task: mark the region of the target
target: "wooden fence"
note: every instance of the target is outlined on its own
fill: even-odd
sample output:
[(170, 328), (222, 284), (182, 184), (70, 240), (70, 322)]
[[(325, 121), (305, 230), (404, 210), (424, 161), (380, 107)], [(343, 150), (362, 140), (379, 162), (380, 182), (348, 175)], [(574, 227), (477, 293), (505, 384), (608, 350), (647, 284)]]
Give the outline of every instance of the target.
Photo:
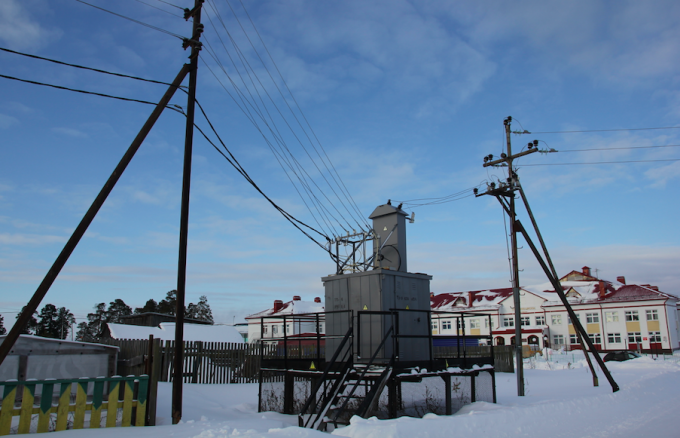
[(103, 427), (128, 426), (145, 426), (147, 404), (148, 376), (131, 376), (125, 377), (115, 376), (111, 378), (86, 378), (66, 380), (37, 380), (0, 382), (3, 387), (0, 411), (0, 435), (7, 435), (11, 433), (23, 434), (33, 432), (59, 431), (69, 429), (96, 428)]
[[(184, 354), (183, 377), (184, 383), (204, 383), (213, 384), (236, 383), (248, 383), (257, 382), (260, 365), (260, 354), (259, 345), (252, 344), (195, 341), (197, 342), (184, 342)], [(119, 347), (118, 368), (120, 373), (122, 368), (126, 373), (137, 375), (144, 373), (146, 364), (144, 357), (149, 349), (149, 340), (109, 339), (105, 343)], [(163, 382), (171, 382), (173, 377), (175, 345), (173, 341), (164, 341), (156, 340), (153, 355), (153, 378)]]

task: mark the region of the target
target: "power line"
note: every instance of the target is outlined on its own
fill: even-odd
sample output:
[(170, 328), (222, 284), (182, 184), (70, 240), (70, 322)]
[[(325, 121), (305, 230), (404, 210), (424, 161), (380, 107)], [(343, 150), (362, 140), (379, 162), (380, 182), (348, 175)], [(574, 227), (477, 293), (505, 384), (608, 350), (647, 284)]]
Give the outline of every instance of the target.
[(169, 5), (179, 9), (182, 10), (186, 9), (174, 4), (168, 2), (164, 0), (158, 0), (158, 1)]
[(650, 146), (646, 146), (626, 147), (619, 147), (601, 148), (579, 149), (573, 149), (563, 150), (561, 149), (557, 152), (572, 152), (591, 151), (595, 151), (618, 150), (627, 150), (638, 149), (659, 148), (676, 147), (680, 147), (680, 145), (654, 145)]
[(109, 10), (86, 2), (82, 0), (74, 0), (76, 1), (95, 8), (111, 14), (117, 16), (149, 28), (175, 37), (183, 41), (185, 38), (179, 35), (161, 28), (143, 22)]
[(658, 162), (667, 162), (680, 161), (680, 157), (675, 159), (669, 159), (647, 160), (640, 160), (618, 161), (589, 162), (575, 163), (554, 163), (532, 164), (524, 164), (520, 167), (533, 166), (547, 166), (570, 165), (584, 165), (607, 164), (616, 164), (635, 163)]
[(329, 250), (306, 232), (300, 228), (299, 224), (315, 232), (329, 241), (328, 236), (299, 220), (279, 206), (270, 198), (265, 194), (248, 174), (224, 143), (211, 122), (201, 105), (197, 100), (197, 105), (222, 146), (229, 155), (228, 157), (212, 142), (202, 129), (195, 124), (194, 125), (203, 136), (249, 183), (273, 206), (291, 223), (326, 252), (332, 255)]
[[(69, 91), (85, 94), (92, 95), (114, 99), (118, 100), (134, 102), (152, 105), (156, 106), (159, 103), (129, 98), (111, 95), (89, 91), (76, 89), (62, 86), (44, 83), (25, 79), (18, 78), (6, 75), (0, 74), (0, 77), (17, 81), (59, 89)], [(171, 106), (165, 106), (169, 109), (177, 112), (181, 112), (175, 108)]]
[[(303, 143), (300, 138), (270, 94), (265, 86), (259, 78), (254, 68), (248, 61), (238, 46), (235, 39), (229, 31), (219, 11), (212, 1), (208, 2), (220, 22), (236, 51), (240, 62), (243, 66), (257, 96), (253, 95), (251, 88), (243, 77), (237, 64), (226, 47), (216, 28), (215, 30), (223, 46), (252, 101), (246, 99), (243, 93), (231, 78), (229, 78), (244, 104), (247, 100), (265, 124), (275, 139), (280, 148), (283, 156), (289, 156), (293, 162), (294, 166), (286, 160), (286, 163), (291, 169), (295, 173), (294, 167), (298, 167), (300, 171), (306, 173), (294, 156), (286, 144), (282, 134), (279, 130), (263, 98), (263, 93), (267, 97), (269, 101), (288, 128), (291, 134), (303, 149), (318, 171), (320, 176), (324, 179), (347, 212), (352, 219), (356, 222), (361, 230), (365, 225), (361, 224), (347, 207), (331, 183)], [(342, 194), (352, 205), (352, 202), (340, 185), (330, 169), (314, 145), (305, 129), (288, 103), (288, 99), (283, 94), (281, 89), (269, 70), (269, 68), (260, 55), (231, 5), (227, 2), (239, 25), (273, 84), (277, 89), (291, 113), (321, 160)], [(352, 226), (334, 204), (324, 193), (311, 176), (308, 180), (316, 186), (319, 191), (351, 228)], [(231, 77), (222, 64), (217, 60), (215, 55), (211, 54), (215, 60), (222, 69), (227, 77)], [(302, 179), (300, 182), (309, 196), (310, 191), (305, 183)], [(348, 230), (340, 224), (341, 227), (347, 232)], [(275, 155), (277, 154), (273, 149), (272, 151)], [(363, 217), (359, 213), (359, 218)], [(255, 123), (252, 118), (251, 122)], [(316, 208), (318, 208), (314, 202)]]
[(526, 130), (522, 131), (513, 131), (513, 133), (518, 134), (547, 134), (570, 133), (578, 133), (601, 132), (633, 131), (650, 130), (680, 129), (680, 126), (675, 126), (673, 127), (661, 127), (639, 128), (631, 128), (609, 129), (585, 130), (576, 130), (554, 131), (538, 131), (530, 132)]
[[(21, 52), (1, 47), (0, 46), (0, 50), (11, 53), (27, 57), (50, 62), (58, 64), (105, 74), (137, 80), (147, 82), (166, 85), (172, 85), (172, 84), (165, 82), (128, 75), (125, 74), (112, 72), (100, 69), (73, 64), (48, 58)], [(185, 88), (184, 86), (179, 88)]]
[[(273, 77), (248, 36), (239, 19), (232, 7), (230, 1), (226, 0), (227, 3), (248, 40), (270, 77), (272, 81), (300, 127), (331, 176), (333, 180), (360, 218), (369, 229), (371, 227), (366, 221), (340, 176), (306, 117), (294, 96), (267, 47), (242, 1), (243, 0), (239, 0), (251, 24), (277, 72), (300, 113), (320, 147), (333, 170), (329, 169), (325, 161), (314, 145), (314, 143), (298, 119)], [(334, 172), (340, 182), (339, 184), (335, 177)], [(353, 219), (356, 220), (350, 211), (348, 210)], [(327, 182), (333, 191), (331, 184)]]
[(134, 0), (136, 1), (143, 4), (155, 9), (162, 11), (166, 13), (183, 19), (184, 17), (166, 10), (152, 5), (141, 0)]

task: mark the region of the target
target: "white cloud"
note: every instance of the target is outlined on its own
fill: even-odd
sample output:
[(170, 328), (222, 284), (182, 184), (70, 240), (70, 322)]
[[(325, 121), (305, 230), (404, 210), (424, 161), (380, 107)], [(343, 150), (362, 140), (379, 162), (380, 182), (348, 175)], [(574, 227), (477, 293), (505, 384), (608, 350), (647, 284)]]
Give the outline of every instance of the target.
[(52, 128), (52, 131), (58, 133), (77, 138), (86, 138), (89, 136), (83, 132), (76, 129), (71, 128), (59, 127), (55, 127), (57, 128)]
[(9, 245), (43, 245), (57, 243), (61, 243), (67, 241), (66, 237), (53, 235), (26, 234), (12, 233), (0, 233), (0, 244)]
[[(27, 7), (26, 2), (17, 0), (3, 0), (0, 4), (0, 40), (10, 48), (18, 50), (34, 50), (60, 38), (62, 32), (57, 29), (49, 29), (41, 26), (30, 14)], [(49, 7), (47, 3), (40, 2), (40, 4), (34, 6), (44, 8)]]
[(18, 124), (20, 123), (18, 119), (14, 117), (3, 114), (0, 114), (0, 129), (7, 129), (14, 125)]

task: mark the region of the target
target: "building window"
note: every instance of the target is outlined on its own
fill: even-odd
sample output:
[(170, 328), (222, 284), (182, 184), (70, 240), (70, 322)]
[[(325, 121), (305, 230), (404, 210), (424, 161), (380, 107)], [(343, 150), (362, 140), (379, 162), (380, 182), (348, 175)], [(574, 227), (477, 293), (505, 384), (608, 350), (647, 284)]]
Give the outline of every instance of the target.
[(276, 325), (272, 325), (272, 335), (274, 335), (278, 333), (278, 326)]
[(593, 344), (600, 344), (602, 343), (601, 339), (601, 335), (598, 333), (594, 334), (590, 334), (588, 335), (590, 339)]
[(578, 339), (576, 334), (569, 334), (570, 344), (575, 345), (573, 344), (578, 344)]
[(589, 324), (595, 323), (599, 323), (599, 314), (597, 313), (586, 313), (586, 322)]
[(442, 322), (442, 330), (449, 330), (453, 327), (452, 326), (451, 320), (445, 320), (443, 321)]
[(660, 332), (649, 332), (649, 339), (650, 343), (660, 343), (661, 341), (661, 337)]
[(646, 317), (647, 321), (654, 320), (658, 320), (658, 310), (654, 309), (655, 310), (646, 310)]
[(542, 316), (537, 316), (535, 317), (536, 325), (540, 326), (541, 325), (545, 325), (545, 316), (541, 315)]
[(437, 330), (438, 328), (438, 322), (433, 320), (432, 322), (431, 320), (431, 324), (432, 330)]
[(268, 334), (268, 327), (269, 326), (265, 325), (263, 327), (263, 332), (264, 334)]
[(552, 325), (561, 325), (562, 323), (562, 315), (556, 314), (558, 315), (551, 315), (551, 319)]
[[(569, 316), (567, 316), (567, 322), (570, 326), (572, 324), (571, 317)], [(579, 314), (575, 314), (578, 320), (580, 321), (580, 316)]]
[(530, 324), (530, 317), (528, 316), (524, 317), (521, 317), (521, 325), (524, 326), (529, 326)]
[(629, 332), (628, 335), (628, 342), (631, 343), (641, 343), (642, 341), (641, 333), (639, 332)]
[(620, 343), (622, 342), (620, 333), (608, 333), (607, 338), (609, 343)]
[(479, 329), (480, 327), (480, 323), (478, 319), (471, 319), (470, 322), (470, 329)]
[(564, 343), (564, 336), (562, 335), (553, 335), (553, 343), (556, 345), (563, 345)]
[(638, 311), (634, 310), (635, 311), (625, 311), (625, 315), (626, 321), (639, 321), (639, 318)]
[(606, 313), (605, 311), (605, 316), (606, 322), (617, 322), (619, 321), (618, 312), (614, 311), (607, 311)]
[(503, 320), (503, 327), (514, 327), (514, 318), (512, 317), (504, 317)]
[(285, 332), (286, 334), (290, 334), (290, 324), (286, 324)]

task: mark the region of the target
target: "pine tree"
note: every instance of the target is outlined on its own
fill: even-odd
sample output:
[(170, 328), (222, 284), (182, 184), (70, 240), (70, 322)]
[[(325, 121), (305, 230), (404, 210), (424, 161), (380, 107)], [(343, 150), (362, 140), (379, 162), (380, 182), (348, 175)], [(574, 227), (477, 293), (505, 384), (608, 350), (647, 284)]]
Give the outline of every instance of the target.
[(128, 316), (132, 314), (132, 308), (126, 305), (122, 299), (117, 299), (109, 303), (108, 309), (106, 313), (106, 322), (116, 323), (120, 322), (120, 318), (123, 316)]
[[(37, 330), (38, 322), (36, 316), (39, 315), (35, 311), (27, 323), (21, 330), (20, 334), (35, 334), (36, 328)], [(24, 306), (19, 314), (17, 314), (16, 319), (18, 320), (23, 312), (26, 310), (26, 306)]]
[(78, 324), (78, 331), (76, 334), (76, 340), (84, 342), (97, 342), (99, 339), (97, 331), (92, 328), (94, 327), (87, 322), (82, 322)]
[(166, 293), (166, 298), (161, 301), (158, 305), (158, 312), (164, 314), (175, 315), (176, 312), (177, 292), (176, 290), (172, 290)]
[(207, 297), (204, 295), (199, 297), (199, 302), (196, 304), (190, 303), (187, 309), (186, 317), (214, 323), (211, 309), (207, 301)]
[(0, 335), (4, 335), (8, 332), (7, 331), (4, 326), (4, 319), (1, 314), (0, 317)]
[(153, 299), (149, 299), (145, 304), (143, 307), (139, 308), (139, 307), (135, 308), (134, 313), (137, 314), (152, 312), (156, 313), (159, 312), (159, 306), (157, 302)]

